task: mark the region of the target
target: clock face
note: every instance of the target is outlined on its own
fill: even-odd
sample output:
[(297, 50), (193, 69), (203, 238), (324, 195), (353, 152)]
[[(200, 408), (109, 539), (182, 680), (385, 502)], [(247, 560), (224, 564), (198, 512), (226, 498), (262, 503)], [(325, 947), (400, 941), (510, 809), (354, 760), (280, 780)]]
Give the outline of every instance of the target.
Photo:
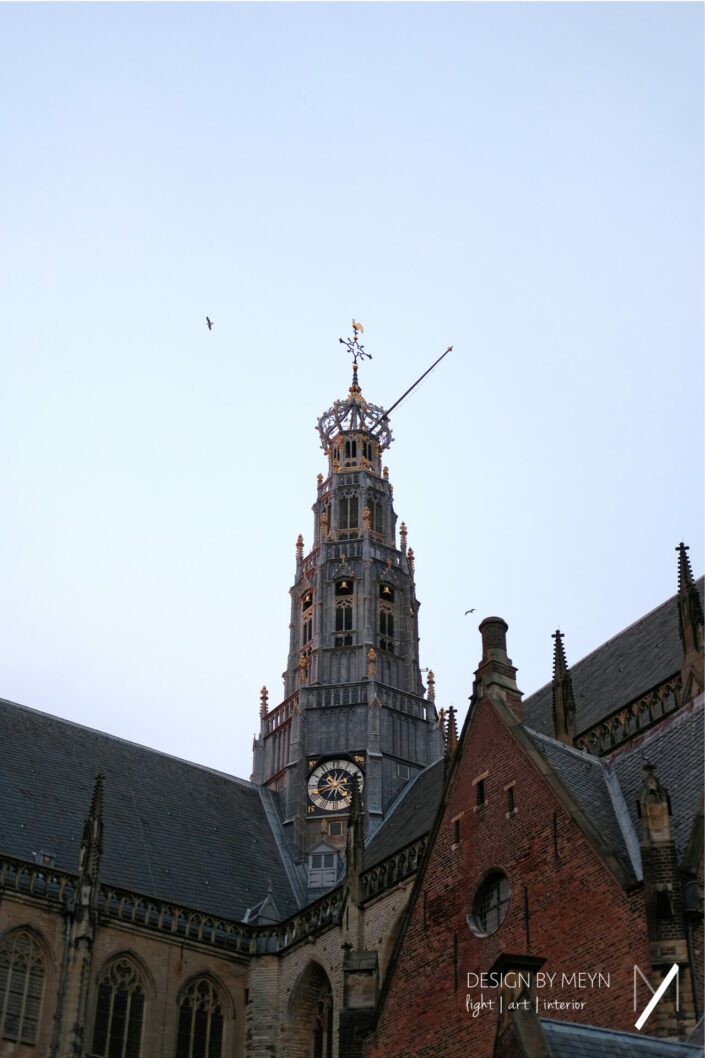
[(362, 792), (364, 780), (361, 770), (354, 764), (345, 760), (330, 760), (318, 765), (311, 773), (308, 780), (308, 795), (310, 800), (319, 810), (331, 812), (343, 810), (349, 806), (352, 794), (353, 777), (358, 776), (358, 789)]

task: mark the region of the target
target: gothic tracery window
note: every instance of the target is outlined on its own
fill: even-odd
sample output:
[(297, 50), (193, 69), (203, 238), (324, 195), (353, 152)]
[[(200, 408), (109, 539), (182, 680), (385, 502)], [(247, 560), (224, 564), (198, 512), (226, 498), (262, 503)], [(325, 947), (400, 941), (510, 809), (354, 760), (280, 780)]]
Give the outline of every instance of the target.
[(338, 526), (340, 530), (348, 530), (357, 529), (359, 525), (358, 504), (358, 498), (355, 494), (351, 496), (342, 496), (339, 500), (339, 524)]
[(353, 644), (353, 638), (352, 634), (353, 624), (353, 606), (351, 598), (341, 598), (336, 600), (335, 613), (335, 646), (348, 646)]
[(97, 998), (92, 1053), (93, 1058), (139, 1058), (140, 1052), (144, 1003), (144, 992), (140, 976), (134, 963), (128, 957), (120, 957), (108, 965), (101, 976)]
[(318, 1007), (314, 1027), (312, 1053), (312, 1058), (331, 1058), (332, 1054), (333, 1019), (332, 991), (328, 988), (322, 991), (318, 999)]
[(222, 1049), (223, 1027), (223, 1017), (221, 1001), (215, 988), (208, 979), (202, 978), (191, 983), (184, 995), (180, 1004), (176, 1054), (176, 1058), (220, 1058)]
[(18, 930), (6, 936), (0, 948), (0, 1039), (10, 1040), (33, 1046), (36, 1041), (45, 974), (43, 961), (39, 946), (27, 930)]
[(313, 632), (313, 593), (307, 590), (302, 599), (301, 643), (302, 646), (306, 646), (312, 640)]
[(379, 646), (382, 651), (394, 652), (394, 624), (393, 607), (388, 603), (381, 603), (379, 614), (379, 631), (380, 633)]

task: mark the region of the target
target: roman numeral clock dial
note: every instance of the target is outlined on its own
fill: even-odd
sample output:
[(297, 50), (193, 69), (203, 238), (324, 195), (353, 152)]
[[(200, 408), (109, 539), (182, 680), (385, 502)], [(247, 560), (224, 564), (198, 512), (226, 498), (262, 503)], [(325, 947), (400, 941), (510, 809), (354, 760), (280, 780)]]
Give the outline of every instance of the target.
[(340, 759), (326, 761), (316, 766), (309, 775), (307, 787), (309, 802), (308, 813), (311, 814), (317, 810), (326, 812), (343, 811), (349, 807), (353, 789), (353, 777), (357, 775), (360, 792), (362, 792), (364, 783), (363, 773), (357, 765), (350, 761)]

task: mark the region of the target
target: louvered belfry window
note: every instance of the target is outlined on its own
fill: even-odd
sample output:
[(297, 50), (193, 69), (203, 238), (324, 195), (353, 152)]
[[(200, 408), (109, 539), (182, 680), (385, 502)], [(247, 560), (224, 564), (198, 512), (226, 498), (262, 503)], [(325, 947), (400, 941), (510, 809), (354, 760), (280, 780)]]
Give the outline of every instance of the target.
[(111, 963), (104, 972), (101, 978), (98, 991), (93, 1042), (91, 1054), (94, 1058), (139, 1058), (140, 1054), (144, 1003), (144, 993), (137, 968), (130, 959), (123, 957)]
[(207, 979), (201, 979), (192, 983), (187, 990), (180, 1005), (176, 1054), (176, 1058), (220, 1058), (222, 1049), (223, 1019), (221, 1004), (216, 990)]
[(36, 1041), (44, 981), (44, 965), (39, 946), (28, 931), (18, 930), (6, 936), (0, 947), (0, 1039), (16, 1041), (23, 1044), (34, 1045)]

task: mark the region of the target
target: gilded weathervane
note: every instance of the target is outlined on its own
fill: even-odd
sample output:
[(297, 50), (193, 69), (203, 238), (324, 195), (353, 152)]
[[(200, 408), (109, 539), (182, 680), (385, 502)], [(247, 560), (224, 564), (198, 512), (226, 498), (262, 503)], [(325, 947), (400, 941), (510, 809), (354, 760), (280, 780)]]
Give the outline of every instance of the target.
[(358, 359), (371, 359), (372, 355), (365, 352), (364, 347), (358, 341), (358, 334), (363, 334), (364, 330), (363, 326), (353, 318), (352, 325), (354, 337), (350, 339), (339, 338), (339, 342), (345, 345), (348, 352), (353, 356), (353, 385), (357, 385), (357, 375)]

